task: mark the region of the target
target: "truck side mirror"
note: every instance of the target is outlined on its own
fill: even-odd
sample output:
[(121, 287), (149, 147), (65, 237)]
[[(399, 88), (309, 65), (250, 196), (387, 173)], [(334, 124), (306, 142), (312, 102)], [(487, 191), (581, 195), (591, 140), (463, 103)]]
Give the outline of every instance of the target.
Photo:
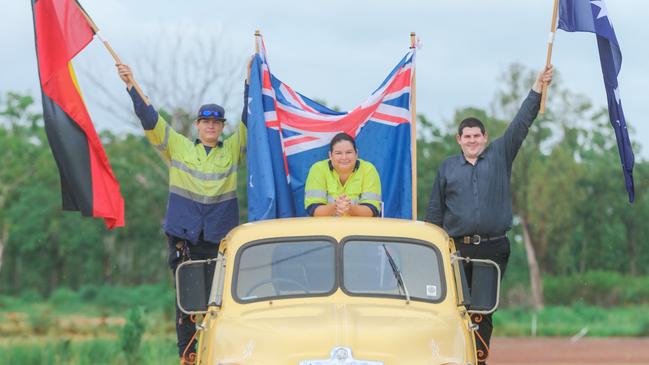
[(471, 300), (469, 307), (469, 313), (491, 314), (497, 309), (499, 302), (499, 297), (501, 272), (499, 266), (494, 262), (490, 260), (474, 259), (468, 259), (472, 263)]
[(225, 267), (225, 258), (222, 254), (217, 259), (203, 260), (192, 260), (183, 262), (177, 267), (176, 274), (176, 285), (177, 303), (179, 308), (183, 313), (190, 314), (201, 314), (206, 313), (210, 305), (221, 306), (223, 283)]

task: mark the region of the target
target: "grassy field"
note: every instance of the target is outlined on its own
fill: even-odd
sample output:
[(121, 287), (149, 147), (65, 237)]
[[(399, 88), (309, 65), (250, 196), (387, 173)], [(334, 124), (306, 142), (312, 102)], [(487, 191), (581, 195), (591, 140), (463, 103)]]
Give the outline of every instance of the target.
[(178, 364), (175, 340), (173, 290), (165, 285), (152, 285), (132, 288), (88, 287), (76, 292), (65, 289), (57, 289), (47, 300), (34, 293), (26, 293), (19, 297), (0, 296), (0, 364), (40, 365), (45, 364), (74, 364), (78, 365), (93, 364)]
[[(58, 289), (47, 300), (29, 292), (19, 297), (0, 296), (0, 364), (40, 365), (45, 364), (177, 364), (172, 289), (164, 285), (154, 285), (132, 288), (85, 288), (76, 292)], [(521, 337), (530, 336), (535, 322), (537, 336), (572, 336), (579, 333), (588, 337), (610, 337), (615, 336), (634, 337), (649, 336), (649, 305), (607, 308), (577, 304), (569, 306), (552, 306), (536, 313), (526, 308), (514, 308), (500, 309), (495, 315), (495, 336)]]
[(136, 354), (131, 355), (124, 351), (119, 341), (113, 338), (95, 338), (73, 337), (62, 338), (51, 336), (5, 340), (0, 344), (0, 363), (5, 364), (38, 365), (46, 364), (51, 365), (61, 365), (65, 364), (86, 365), (149, 364), (164, 365), (178, 364), (175, 349), (175, 340), (173, 336), (163, 336), (151, 338), (145, 338)]
[(533, 327), (534, 317), (536, 317), (536, 336), (573, 336), (579, 333), (583, 335), (594, 337), (642, 337), (649, 336), (649, 317), (647, 313), (649, 306), (638, 306), (606, 308), (576, 304), (568, 307), (564, 306), (547, 307), (537, 313), (525, 308), (498, 310), (494, 316), (495, 335), (512, 337), (531, 336)]

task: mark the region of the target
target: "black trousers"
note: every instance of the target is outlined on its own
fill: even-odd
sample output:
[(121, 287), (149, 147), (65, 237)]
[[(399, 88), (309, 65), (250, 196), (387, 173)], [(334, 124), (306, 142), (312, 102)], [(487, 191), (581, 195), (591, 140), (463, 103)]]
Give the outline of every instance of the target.
[[(168, 262), (172, 271), (175, 286), (175, 275), (177, 267), (183, 262), (189, 260), (203, 260), (217, 257), (219, 245), (204, 241), (201, 234), (199, 241), (196, 245), (177, 237), (168, 235)], [(176, 324), (177, 342), (179, 357), (183, 359), (183, 354), (187, 348), (186, 354), (188, 355), (195, 352), (196, 341), (191, 341), (196, 331), (195, 323), (191, 320), (190, 316), (180, 311), (176, 301)], [(214, 266), (210, 265), (208, 269), (214, 270)], [(210, 276), (208, 272), (208, 277), (213, 277), (213, 271)]]
[[(459, 243), (455, 243), (462, 257), (481, 259), (488, 259), (493, 261), (500, 267), (501, 273), (501, 281), (504, 276), (510, 254), (510, 243), (507, 237), (504, 237), (495, 241), (483, 242), (478, 245)], [(486, 360), (489, 353), (489, 347), (491, 335), (493, 331), (493, 327), (492, 314), (485, 315), (475, 314), (472, 317), (473, 322), (479, 326), (476, 335), (476, 339), (478, 359), (481, 364), (486, 364)], [(465, 263), (464, 267), (467, 277), (469, 287), (472, 288), (472, 268), (470, 263)]]

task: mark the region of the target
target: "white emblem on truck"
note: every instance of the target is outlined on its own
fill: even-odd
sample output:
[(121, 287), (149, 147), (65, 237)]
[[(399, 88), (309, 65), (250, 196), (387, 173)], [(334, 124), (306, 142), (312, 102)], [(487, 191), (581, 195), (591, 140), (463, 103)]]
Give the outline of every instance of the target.
[(351, 349), (344, 347), (335, 347), (331, 352), (331, 358), (327, 359), (319, 360), (309, 360), (301, 361), (298, 365), (383, 365), (383, 362), (372, 361), (358, 360), (353, 359)]

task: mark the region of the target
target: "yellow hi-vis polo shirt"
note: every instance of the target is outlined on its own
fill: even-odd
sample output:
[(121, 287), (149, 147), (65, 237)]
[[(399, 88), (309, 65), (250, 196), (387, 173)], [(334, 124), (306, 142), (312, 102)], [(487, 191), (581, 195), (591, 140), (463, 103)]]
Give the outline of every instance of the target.
[(375, 217), (380, 214), (381, 206), (381, 184), (378, 172), (372, 163), (359, 159), (353, 172), (349, 177), (344, 185), (340, 181), (340, 177), (333, 167), (329, 160), (327, 159), (315, 163), (311, 168), (308, 175), (305, 186), (305, 208), (309, 215), (313, 215), (316, 208), (320, 205), (325, 205), (335, 202), (336, 198), (343, 194), (350, 198), (353, 204), (368, 206), (373, 212)]
[(154, 129), (145, 130), (146, 137), (169, 164), (169, 197), (166, 217), (163, 225), (166, 233), (194, 242), (197, 242), (202, 231), (205, 241), (217, 243), (233, 228), (238, 224), (238, 208), (236, 191), (237, 183), (237, 170), (245, 155), (247, 130), (244, 124), (240, 123), (237, 131), (224, 141), (206, 153), (205, 147), (200, 143), (195, 143), (173, 129), (159, 114)]

